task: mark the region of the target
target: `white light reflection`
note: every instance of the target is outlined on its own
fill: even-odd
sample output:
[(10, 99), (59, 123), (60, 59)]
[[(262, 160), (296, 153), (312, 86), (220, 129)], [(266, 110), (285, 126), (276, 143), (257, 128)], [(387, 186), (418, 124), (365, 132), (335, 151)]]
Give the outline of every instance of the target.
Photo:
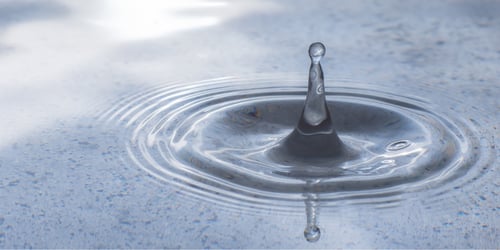
[[(112, 34), (116, 38), (124, 40), (138, 40), (155, 38), (167, 35), (184, 30), (215, 25), (219, 23), (221, 19), (217, 13), (213, 12), (222, 9), (227, 6), (227, 2), (214, 1), (192, 0), (175, 1), (153, 0), (142, 1), (132, 0), (102, 0), (95, 2), (98, 8), (94, 11), (98, 14), (88, 21), (104, 28)], [(193, 14), (188, 13), (193, 11)]]

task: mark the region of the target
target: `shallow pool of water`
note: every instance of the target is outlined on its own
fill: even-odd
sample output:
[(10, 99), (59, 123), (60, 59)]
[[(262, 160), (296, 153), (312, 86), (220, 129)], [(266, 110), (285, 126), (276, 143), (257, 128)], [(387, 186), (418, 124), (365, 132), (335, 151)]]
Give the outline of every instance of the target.
[[(419, 1), (282, 1), (184, 1), (180, 3), (106, 0), (83, 2), (49, 1), (8, 1), (0, 3), (0, 170), (0, 248), (321, 248), (497, 248), (500, 244), (499, 160), (500, 88), (500, 5), (497, 1), (448, 1), (423, 3)], [(361, 153), (356, 164), (320, 163), (304, 172), (299, 158), (287, 163), (267, 151), (293, 130), (305, 98), (309, 68), (308, 45), (319, 40), (328, 47), (322, 65), (326, 78), (327, 101), (342, 140)], [(310, 239), (317, 237), (313, 223), (321, 230), (321, 238), (312, 244), (303, 238), (306, 225)], [(322, 164), (334, 164), (338, 168), (325, 170)]]

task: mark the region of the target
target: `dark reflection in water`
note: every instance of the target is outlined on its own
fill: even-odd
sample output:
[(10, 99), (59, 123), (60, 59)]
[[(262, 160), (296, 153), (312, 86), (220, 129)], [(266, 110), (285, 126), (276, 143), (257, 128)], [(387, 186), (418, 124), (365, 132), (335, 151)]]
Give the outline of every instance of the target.
[(480, 0), (478, 1), (459, 1), (453, 2), (459, 11), (467, 16), (471, 17), (485, 19), (483, 18), (491, 19), (498, 18), (500, 11), (500, 1), (494, 0)]

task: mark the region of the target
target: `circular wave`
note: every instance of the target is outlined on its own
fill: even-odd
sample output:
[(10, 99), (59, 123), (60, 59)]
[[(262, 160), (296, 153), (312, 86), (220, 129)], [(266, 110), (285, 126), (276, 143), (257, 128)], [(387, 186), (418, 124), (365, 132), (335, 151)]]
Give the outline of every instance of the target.
[(228, 205), (252, 207), (273, 207), (286, 210), (302, 209), (309, 195), (313, 193), (322, 207), (343, 203), (360, 203), (379, 204), (394, 203), (406, 198), (405, 194), (420, 192), (434, 195), (441, 194), (452, 188), (450, 183), (458, 180), (462, 183), (477, 177), (477, 173), (468, 176), (471, 169), (488, 163), (491, 157), (485, 149), (489, 148), (489, 140), (481, 140), (476, 128), (469, 122), (453, 114), (443, 106), (419, 99), (389, 92), (379, 88), (340, 80), (327, 81), (327, 100), (334, 124), (342, 141), (356, 153), (349, 160), (287, 158), (277, 157), (273, 152), (281, 140), (291, 132), (298, 121), (307, 90), (303, 80), (276, 78), (253, 78), (245, 79), (232, 77), (197, 82), (172, 84), (147, 91), (125, 99), (101, 117), (109, 122), (117, 122), (127, 128), (127, 150), (130, 157), (137, 165), (158, 179), (178, 186), (187, 193)]

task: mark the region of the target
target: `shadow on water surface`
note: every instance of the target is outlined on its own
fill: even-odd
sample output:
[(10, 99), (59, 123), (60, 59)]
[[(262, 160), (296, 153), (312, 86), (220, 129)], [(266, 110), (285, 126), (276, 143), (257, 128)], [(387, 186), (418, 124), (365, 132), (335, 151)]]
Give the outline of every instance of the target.
[(35, 0), (21, 1), (11, 0), (1, 1), (0, 8), (0, 29), (4, 29), (11, 25), (24, 22), (31, 21), (36, 21), (44, 19), (49, 19), (61, 17), (68, 15), (70, 11), (67, 7), (54, 1), (44, 0), (37, 1)]
[[(67, 7), (54, 1), (48, 0), (42, 0), (38, 1), (34, 0), (19, 1), (13, 0), (7, 0), (0, 2), (0, 39), (3, 32), (12, 26), (26, 22), (30, 22), (63, 17), (68, 15), (70, 11)], [(0, 40), (0, 54), (11, 51), (13, 50), (15, 45), (3, 45)]]

